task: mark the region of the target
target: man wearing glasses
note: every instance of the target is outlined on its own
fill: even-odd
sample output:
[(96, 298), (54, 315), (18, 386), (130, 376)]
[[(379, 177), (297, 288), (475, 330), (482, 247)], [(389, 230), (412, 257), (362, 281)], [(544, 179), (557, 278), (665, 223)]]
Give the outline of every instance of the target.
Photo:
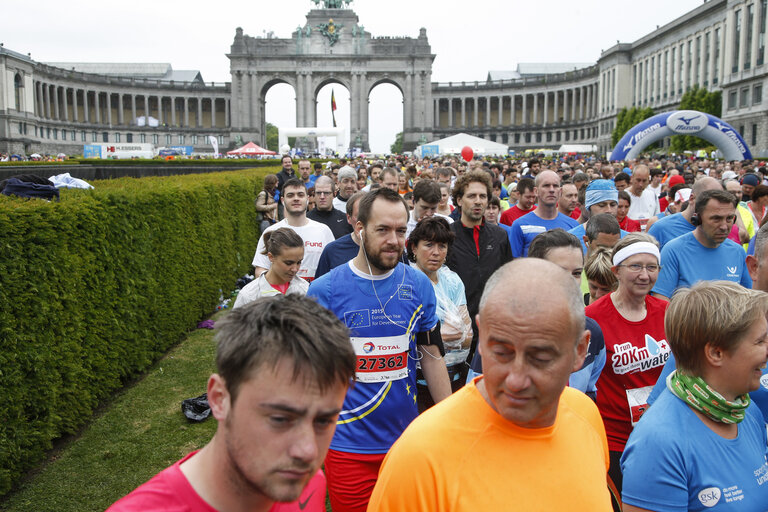
[(316, 179), (314, 188), (315, 196), (315, 208), (307, 213), (307, 218), (324, 224), (330, 228), (336, 240), (337, 239), (352, 232), (352, 226), (348, 223), (346, 214), (333, 207), (334, 189), (334, 184), (332, 178), (325, 176), (321, 176)]
[(694, 214), (691, 223), (695, 226), (694, 230), (667, 243), (661, 251), (661, 270), (652, 294), (667, 301), (678, 287), (688, 287), (702, 280), (725, 280), (737, 282), (748, 288), (752, 287), (752, 281), (747, 270), (745, 262), (746, 254), (741, 246), (727, 238), (735, 221), (737, 200), (732, 194), (723, 190), (708, 190), (696, 197)]

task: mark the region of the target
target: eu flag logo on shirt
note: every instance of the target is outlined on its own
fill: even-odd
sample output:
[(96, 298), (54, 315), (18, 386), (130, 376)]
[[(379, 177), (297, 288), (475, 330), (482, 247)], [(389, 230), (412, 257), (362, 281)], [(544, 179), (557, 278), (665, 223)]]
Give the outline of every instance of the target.
[(370, 310), (366, 309), (361, 310), (349, 311), (344, 313), (344, 320), (347, 327), (351, 328), (355, 328), (370, 327), (371, 322), (370, 319)]
[(399, 286), (398, 292), (398, 296), (399, 300), (412, 300), (413, 295), (412, 290), (412, 286), (403, 284)]

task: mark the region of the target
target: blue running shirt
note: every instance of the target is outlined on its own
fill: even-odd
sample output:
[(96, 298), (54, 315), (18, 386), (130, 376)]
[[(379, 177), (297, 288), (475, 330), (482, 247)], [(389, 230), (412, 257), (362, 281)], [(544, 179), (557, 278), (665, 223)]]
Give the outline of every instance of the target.
[(307, 295), (316, 298), (320, 304), (332, 311), (350, 330), (350, 338), (357, 356), (356, 382), (346, 395), (343, 407), (331, 445), (331, 449), (351, 453), (375, 454), (386, 453), (418, 413), (416, 401), (416, 354), (415, 333), (430, 331), (438, 322), (435, 293), (430, 280), (425, 274), (400, 263), (390, 272), (373, 280), (353, 267), (351, 262), (339, 266), (312, 282)]

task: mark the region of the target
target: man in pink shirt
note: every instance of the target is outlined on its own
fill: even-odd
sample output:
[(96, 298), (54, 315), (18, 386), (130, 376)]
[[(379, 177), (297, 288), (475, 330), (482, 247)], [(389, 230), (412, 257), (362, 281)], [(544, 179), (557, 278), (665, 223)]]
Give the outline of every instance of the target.
[[(179, 510), (190, 512), (222, 510), (300, 510), (316, 512), (325, 511), (325, 488), (320, 467), (326, 455), (349, 384), (354, 376), (356, 361), (346, 328), (335, 316), (314, 301), (298, 295), (264, 297), (232, 311), (222, 320), (217, 321), (217, 372), (208, 378), (207, 395), (212, 414), (218, 422), (217, 432), (209, 443), (161, 472), (110, 507), (109, 512)], [(309, 492), (303, 492), (311, 480)]]

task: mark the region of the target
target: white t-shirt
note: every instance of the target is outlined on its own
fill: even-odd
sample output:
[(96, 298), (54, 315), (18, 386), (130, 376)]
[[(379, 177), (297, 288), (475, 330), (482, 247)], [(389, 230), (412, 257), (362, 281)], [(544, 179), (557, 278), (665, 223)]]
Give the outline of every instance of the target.
[(338, 197), (334, 197), (333, 201), (332, 202), (333, 207), (338, 210), (345, 214), (347, 213), (346, 210), (346, 205), (347, 201), (343, 200)]
[(631, 219), (640, 222), (643, 232), (648, 220), (659, 213), (659, 202), (653, 191), (648, 188), (645, 189), (640, 196), (634, 196), (629, 188), (625, 190), (630, 194), (631, 202), (627, 215)]
[[(283, 227), (287, 227), (292, 229), (303, 239), (305, 246), (305, 251), (303, 260), (297, 276), (308, 279), (314, 278), (316, 269), (322, 252), (325, 246), (334, 241), (335, 237), (328, 226), (313, 220), (307, 219), (307, 224), (299, 227), (289, 226), (285, 219), (268, 227), (264, 233)], [(255, 267), (259, 267), (269, 269), (271, 265), (268, 256), (262, 253), (265, 246), (262, 232), (252, 264)]]

